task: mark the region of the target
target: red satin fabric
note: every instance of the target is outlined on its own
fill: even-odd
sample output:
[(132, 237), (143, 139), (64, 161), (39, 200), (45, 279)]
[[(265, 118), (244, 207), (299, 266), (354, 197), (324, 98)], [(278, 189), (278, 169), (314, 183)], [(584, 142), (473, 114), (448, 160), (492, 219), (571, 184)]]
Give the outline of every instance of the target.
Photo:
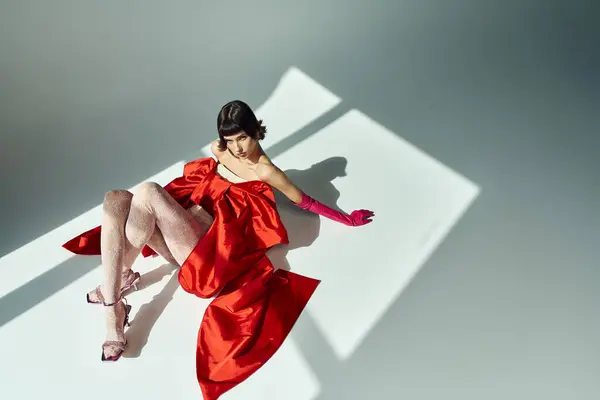
[[(232, 183), (216, 174), (217, 162), (210, 157), (186, 163), (182, 176), (172, 181), (164, 188), (185, 208), (198, 203), (214, 217), (214, 223), (185, 261), (179, 272), (179, 282), (184, 290), (202, 298), (217, 296), (206, 309), (197, 337), (196, 374), (205, 400), (214, 400), (246, 379), (272, 357), (287, 336), (320, 282), (285, 270), (275, 270), (265, 252), (274, 245), (288, 243), (287, 233), (277, 212), (272, 189), (265, 183), (258, 181)], [(77, 254), (100, 255), (100, 227), (96, 227), (66, 242), (63, 247)], [(147, 245), (142, 252), (145, 257), (155, 253)]]

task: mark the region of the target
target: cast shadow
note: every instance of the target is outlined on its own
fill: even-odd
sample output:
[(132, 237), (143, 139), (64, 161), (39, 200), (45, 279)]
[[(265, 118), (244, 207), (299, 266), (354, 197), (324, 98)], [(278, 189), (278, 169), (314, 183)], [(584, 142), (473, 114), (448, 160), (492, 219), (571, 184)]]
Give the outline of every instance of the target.
[[(309, 313), (304, 312), (294, 325), (289, 337), (298, 345), (303, 357), (310, 366), (310, 370), (317, 376), (320, 382), (335, 382), (338, 375), (343, 374), (340, 370), (341, 366), (333, 350)], [(320, 216), (301, 209), (295, 206), (281, 194), (277, 193), (276, 197), (282, 219), (288, 231), (290, 244), (277, 246), (269, 256), (275, 267), (291, 270), (287, 260), (287, 253), (293, 249), (310, 246), (317, 238), (320, 232)], [(332, 181), (337, 178), (346, 176), (347, 159), (340, 157), (332, 157), (313, 165), (308, 170), (289, 170), (285, 172), (298, 187), (312, 197), (332, 208), (341, 211), (337, 205), (341, 193), (336, 189)]]
[(142, 275), (137, 290), (142, 290), (154, 284), (159, 282), (166, 276), (171, 275), (171, 277), (162, 290), (148, 303), (142, 305), (131, 322), (131, 326), (126, 332), (128, 345), (123, 355), (126, 358), (136, 358), (140, 356), (144, 347), (147, 343), (151, 330), (170, 302), (179, 286), (177, 271), (179, 267), (175, 265), (167, 263)]
[[(290, 250), (310, 246), (318, 237), (320, 230), (320, 216), (308, 211), (301, 209), (290, 202), (282, 193), (275, 191), (275, 198), (281, 218), (288, 232), (289, 245), (279, 245), (270, 250), (267, 254), (276, 269), (290, 270), (290, 266), (287, 260), (287, 255)], [(334, 209), (339, 210), (337, 203), (340, 193), (331, 182), (336, 178), (346, 176), (347, 160), (343, 157), (335, 156), (324, 160), (311, 166), (304, 170), (285, 170), (286, 174), (294, 184), (311, 197)]]

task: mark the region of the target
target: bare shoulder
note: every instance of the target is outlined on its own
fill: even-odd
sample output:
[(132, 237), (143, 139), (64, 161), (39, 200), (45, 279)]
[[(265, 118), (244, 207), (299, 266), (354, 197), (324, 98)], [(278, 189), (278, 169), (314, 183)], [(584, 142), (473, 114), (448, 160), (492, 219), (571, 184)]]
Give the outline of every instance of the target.
[(267, 156), (263, 155), (259, 159), (255, 169), (256, 174), (260, 180), (267, 182), (271, 181), (275, 178), (280, 174), (283, 173)]
[(297, 204), (302, 201), (302, 192), (288, 177), (281, 169), (265, 156), (263, 160), (261, 156), (255, 170), (259, 179), (275, 188), (284, 194), (288, 199)]

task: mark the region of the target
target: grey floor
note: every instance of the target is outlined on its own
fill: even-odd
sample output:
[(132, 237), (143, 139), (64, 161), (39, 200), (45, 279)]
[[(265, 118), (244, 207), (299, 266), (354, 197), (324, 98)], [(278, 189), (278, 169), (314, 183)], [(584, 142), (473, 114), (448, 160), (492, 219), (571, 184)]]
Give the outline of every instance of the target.
[[(319, 400), (358, 399), (600, 399), (600, 346), (598, 245), (600, 237), (600, 75), (600, 8), (594, 1), (468, 0), (245, 2), (217, 5), (186, 1), (79, 2), (62, 0), (0, 1), (1, 240), (0, 257), (97, 205), (106, 189), (131, 185), (185, 157), (214, 136), (216, 109), (234, 97), (259, 106), (284, 71), (295, 65), (355, 107), (481, 186), (481, 196), (349, 361), (332, 369), (326, 356), (303, 345), (323, 387)], [(57, 289), (70, 283), (61, 280), (49, 282)], [(365, 153), (365, 162), (377, 162), (376, 155)]]

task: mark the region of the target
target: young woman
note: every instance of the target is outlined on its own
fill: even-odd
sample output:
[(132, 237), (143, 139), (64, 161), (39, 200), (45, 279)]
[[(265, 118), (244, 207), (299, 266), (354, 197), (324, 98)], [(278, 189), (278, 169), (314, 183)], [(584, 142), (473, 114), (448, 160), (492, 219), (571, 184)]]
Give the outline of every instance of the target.
[(367, 210), (357, 210), (349, 214), (338, 212), (320, 203), (303, 192), (267, 157), (260, 144), (267, 130), (243, 101), (232, 101), (223, 106), (217, 117), (219, 139), (211, 145), (215, 157), (198, 159), (186, 164), (182, 175), (163, 187), (153, 182), (143, 183), (135, 194), (122, 190), (109, 191), (104, 198), (102, 224), (68, 241), (62, 246), (77, 254), (100, 254), (104, 270), (104, 283), (87, 294), (87, 302), (102, 304), (106, 307), (106, 340), (102, 346), (102, 361), (117, 361), (126, 348), (125, 329), (131, 307), (125, 303), (121, 294), (139, 281), (139, 274), (131, 271), (132, 264), (141, 252), (145, 257), (157, 254), (180, 267), (178, 278), (183, 290), (203, 298), (217, 296), (206, 310), (197, 338), (197, 377), (205, 399), (215, 399), (248, 377), (271, 357), (286, 337), (320, 281), (283, 270), (275, 270), (265, 253), (274, 245), (288, 243), (287, 233), (278, 214), (272, 188), (279, 190), (297, 206), (350, 226), (359, 226), (371, 222), (374, 213)]

